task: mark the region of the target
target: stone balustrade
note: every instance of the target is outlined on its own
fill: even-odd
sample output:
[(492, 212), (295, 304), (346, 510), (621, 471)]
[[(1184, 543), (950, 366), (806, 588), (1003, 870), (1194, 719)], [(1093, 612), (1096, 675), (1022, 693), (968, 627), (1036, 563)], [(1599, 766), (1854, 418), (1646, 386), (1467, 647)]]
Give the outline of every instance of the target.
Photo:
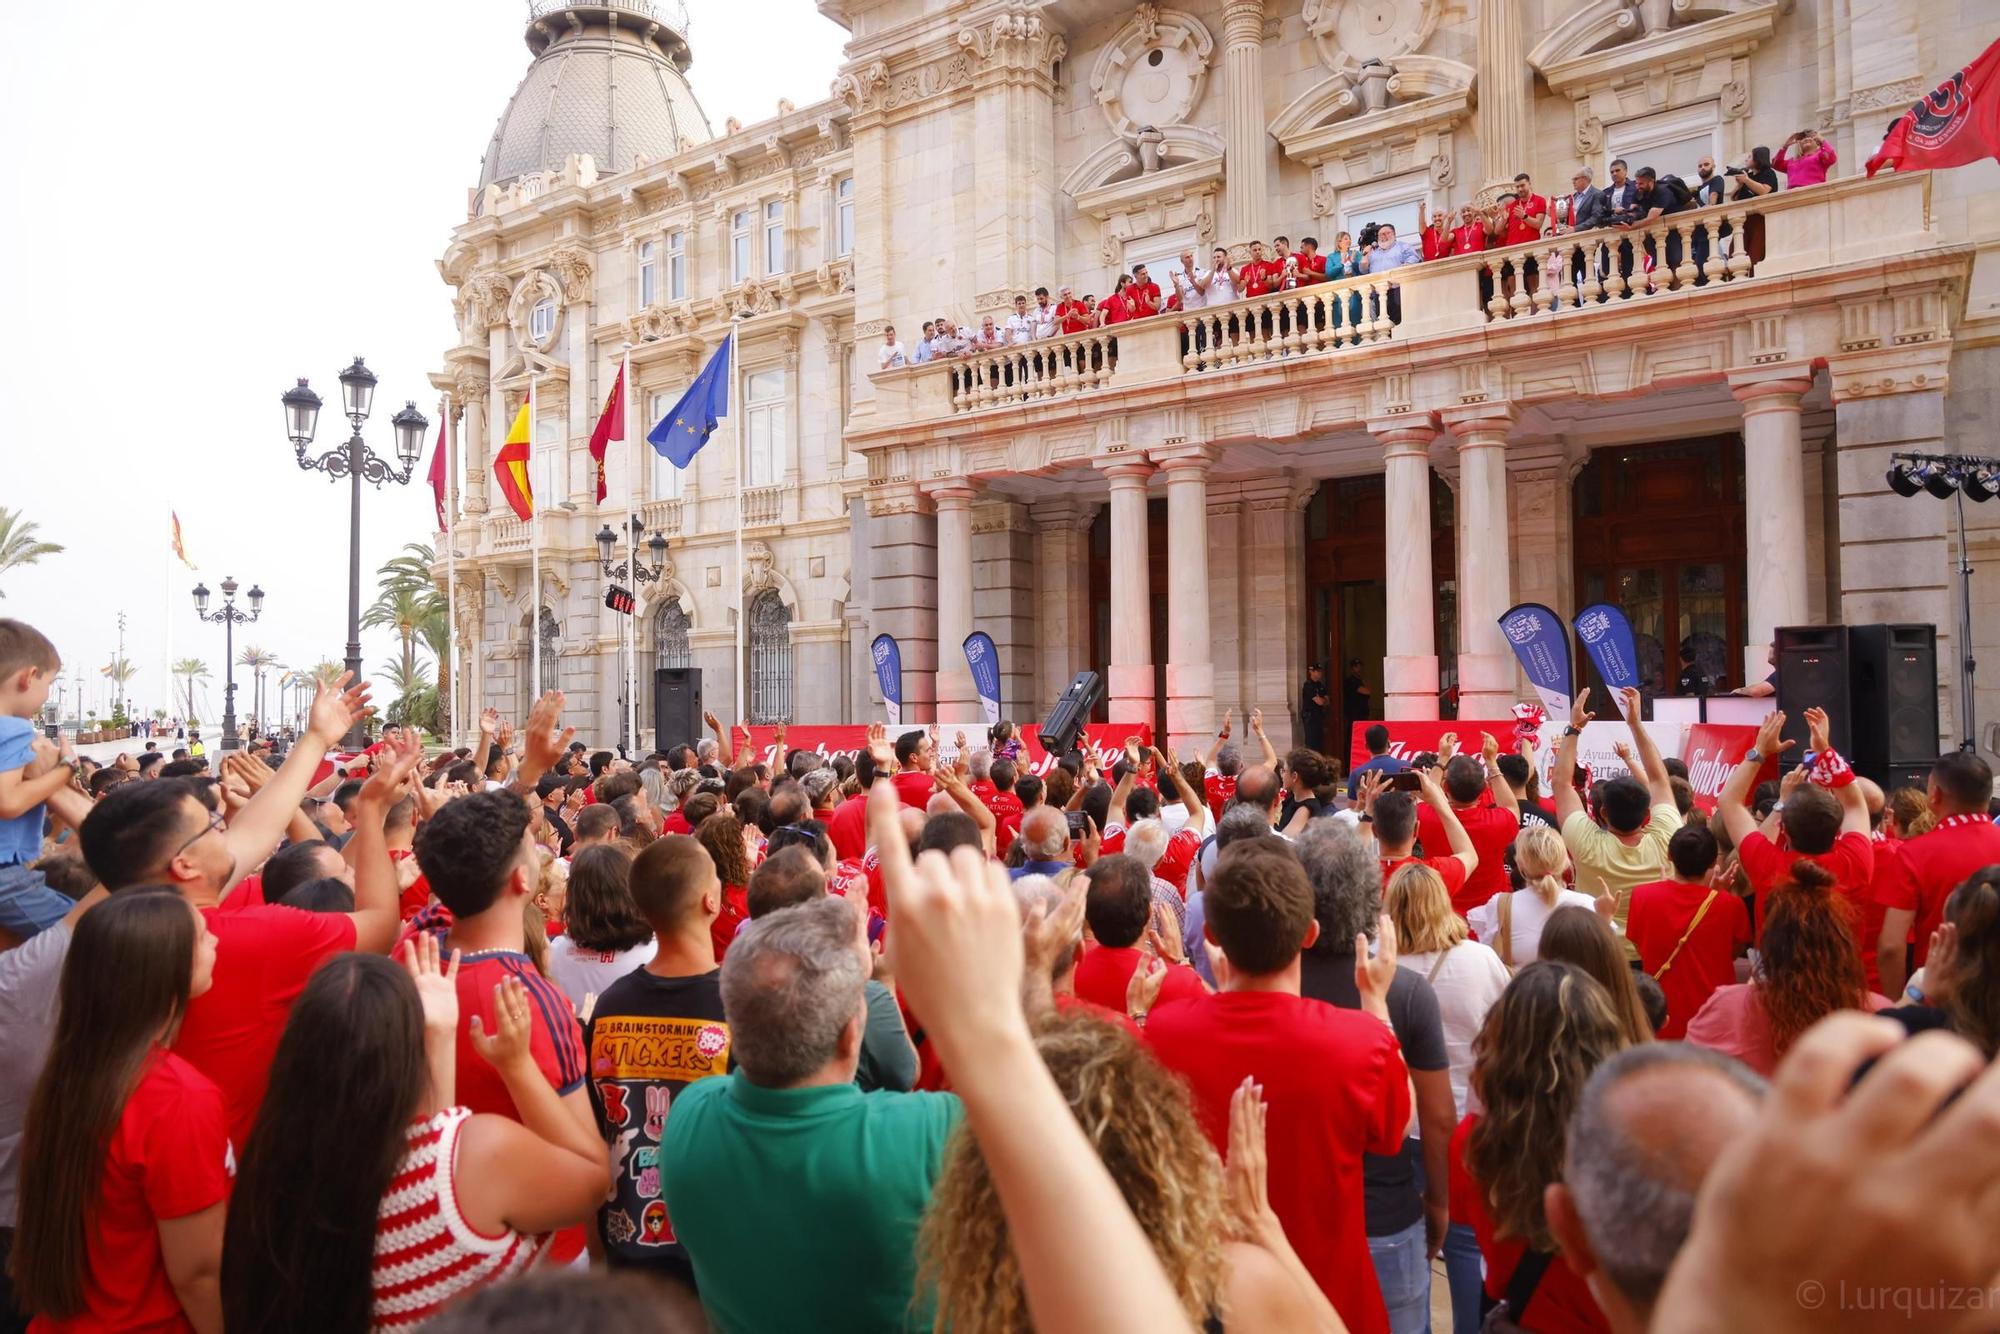
[[(1439, 355), (1486, 355), (1485, 341), (1523, 320), (1593, 320), (1592, 312), (1641, 300), (1707, 302), (1739, 287), (1902, 258), (1943, 245), (1932, 223), (1929, 173), (1838, 180), (1818, 186), (1690, 211), (1625, 231), (1601, 230), (1403, 267), (1389, 275), (1349, 278), (1180, 314), (1167, 314), (1000, 351), (876, 372), (872, 408), (857, 416), (861, 449), (898, 428), (988, 411), (1023, 410), (1131, 389), (1148, 389), (1311, 359), (1354, 360), (1380, 371)], [(1782, 284), (1772, 283), (1773, 301), (1792, 299)]]
[(648, 502), (641, 507), (641, 516), (647, 528), (668, 537), (679, 536), (683, 530), (683, 501), (679, 499), (667, 499)]
[(747, 489), (743, 494), (743, 520), (746, 526), (774, 526), (781, 522), (783, 515), (783, 488), (775, 486)]

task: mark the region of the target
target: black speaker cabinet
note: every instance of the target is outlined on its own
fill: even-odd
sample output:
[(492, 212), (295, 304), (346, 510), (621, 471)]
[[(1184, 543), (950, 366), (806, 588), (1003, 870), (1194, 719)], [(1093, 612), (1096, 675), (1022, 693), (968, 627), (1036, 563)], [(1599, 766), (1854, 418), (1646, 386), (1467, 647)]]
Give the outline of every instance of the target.
[(695, 744), (701, 738), (703, 708), (700, 668), (659, 668), (655, 670), (654, 693), (655, 718), (654, 749), (664, 752), (676, 744)]
[(1044, 750), (1052, 756), (1062, 756), (1073, 749), (1093, 711), (1104, 695), (1104, 684), (1098, 673), (1086, 670), (1077, 674), (1072, 683), (1054, 705), (1039, 730), (1039, 740)]
[(1808, 727), (1803, 712), (1812, 705), (1825, 709), (1829, 717), (1829, 731), (1834, 748), (1854, 761), (1849, 684), (1849, 626), (1777, 627), (1774, 641), (1777, 657), (1777, 707), (1787, 715), (1782, 737), (1797, 743), (1785, 756), (1786, 765), (1795, 764), (1808, 746)]
[(1775, 633), (1778, 659), (1778, 707), (1788, 714), (1783, 735), (1799, 744), (1787, 757), (1793, 763), (1808, 744), (1804, 710), (1815, 705), (1828, 711), (1832, 743), (1859, 772), (1887, 788), (1907, 784), (1921, 785), (1940, 750), (1935, 626), (1927, 624), (1872, 624), (1853, 626), (1780, 627)]

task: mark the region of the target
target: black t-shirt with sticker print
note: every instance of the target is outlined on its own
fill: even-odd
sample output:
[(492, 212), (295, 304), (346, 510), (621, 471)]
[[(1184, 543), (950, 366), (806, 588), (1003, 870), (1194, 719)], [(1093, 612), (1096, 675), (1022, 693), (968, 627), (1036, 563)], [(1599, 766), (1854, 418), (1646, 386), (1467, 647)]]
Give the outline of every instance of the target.
[(675, 1097), (691, 1082), (730, 1070), (730, 1035), (721, 998), (719, 968), (695, 976), (659, 977), (641, 968), (617, 980), (601, 995), (585, 1028), (589, 1094), (602, 1136), (611, 1148), (612, 1192), (597, 1214), (609, 1267), (648, 1269), (694, 1285), (691, 1263), (672, 1228), (662, 1196), (658, 1156), (661, 1135)]

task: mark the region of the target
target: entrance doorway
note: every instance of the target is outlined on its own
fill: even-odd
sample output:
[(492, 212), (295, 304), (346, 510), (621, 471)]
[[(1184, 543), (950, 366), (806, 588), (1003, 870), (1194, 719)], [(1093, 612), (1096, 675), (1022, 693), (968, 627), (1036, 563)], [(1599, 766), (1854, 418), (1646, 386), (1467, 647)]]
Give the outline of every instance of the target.
[[(1166, 728), (1166, 705), (1168, 537), (1167, 508), (1164, 499), (1149, 499), (1147, 526), (1149, 545), (1148, 577), (1151, 659), (1154, 670), (1154, 716), (1151, 720), (1156, 743), (1165, 746)], [(1093, 711), (1092, 722), (1109, 722), (1109, 677), (1111, 626), (1110, 593), (1111, 545), (1109, 505), (1099, 509), (1089, 533), (1089, 569), (1091, 604), (1090, 661), (1107, 682), (1106, 699)]]
[[(1381, 718), (1387, 619), (1385, 478), (1380, 474), (1329, 479), (1320, 485), (1305, 511), (1306, 658), (1327, 664), (1330, 728), (1320, 747), (1344, 764), (1354, 723)], [(1443, 480), (1432, 473), (1432, 557), (1435, 591), (1436, 639), (1441, 668), (1441, 716), (1452, 717), (1451, 702), (1456, 696), (1455, 500)], [(1358, 658), (1361, 693), (1348, 690), (1348, 662)]]
[[(1576, 608), (1602, 601), (1621, 607), (1632, 624), (1643, 694), (1697, 694), (1696, 672), (1706, 677), (1712, 693), (1741, 686), (1742, 645), (1745, 637), (1746, 549), (1742, 449), (1739, 437), (1725, 436), (1656, 445), (1605, 448), (1592, 454), (1573, 487)], [(1575, 679), (1603, 700), (1608, 689), (1579, 643)]]

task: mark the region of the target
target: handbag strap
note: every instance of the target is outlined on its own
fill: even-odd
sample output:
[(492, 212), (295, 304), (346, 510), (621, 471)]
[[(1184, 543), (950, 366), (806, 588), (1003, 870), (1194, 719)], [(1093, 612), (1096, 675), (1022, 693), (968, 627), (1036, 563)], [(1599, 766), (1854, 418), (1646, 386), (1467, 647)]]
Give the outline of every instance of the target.
[(1527, 1307), (1554, 1258), (1553, 1252), (1529, 1249), (1522, 1257), (1509, 1279), (1504, 1297), (1508, 1315), (1517, 1325), (1521, 1322)]
[(1686, 929), (1663, 964), (1654, 974), (1656, 980), (1663, 978), (1702, 921), (1719, 894), (1719, 889), (1711, 889), (1697, 910)]
[(1429, 970), (1426, 979), (1427, 984), (1432, 984), (1449, 956), (1450, 949), (1439, 951), (1438, 957)]

